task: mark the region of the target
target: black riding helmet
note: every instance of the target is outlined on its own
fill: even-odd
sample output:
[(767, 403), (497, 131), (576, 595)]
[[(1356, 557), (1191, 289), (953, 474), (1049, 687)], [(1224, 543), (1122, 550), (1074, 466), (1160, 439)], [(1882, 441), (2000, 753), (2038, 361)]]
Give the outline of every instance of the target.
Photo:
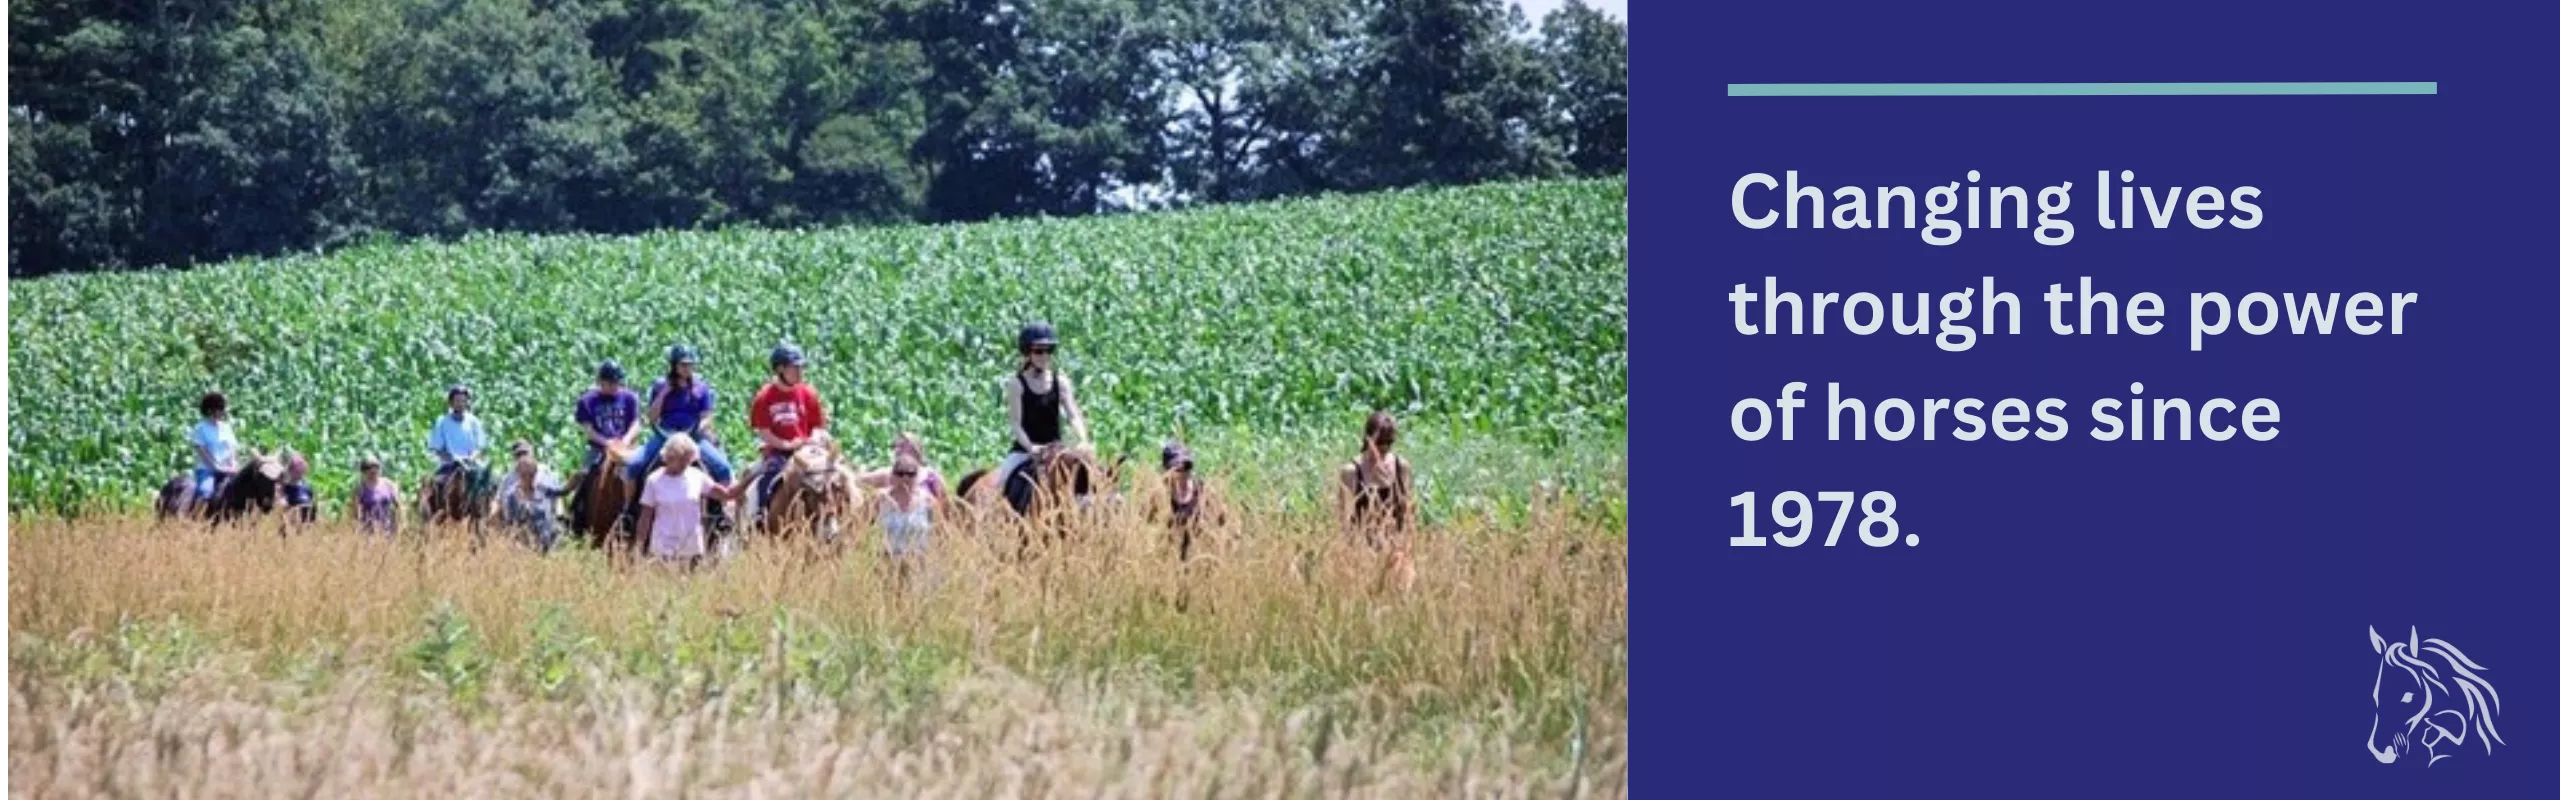
[(449, 400), (458, 395), (468, 397), (473, 394), (466, 384), (457, 382), (449, 386), (447, 394), (447, 399)]
[(777, 370), (785, 366), (800, 366), (805, 365), (807, 360), (801, 349), (788, 343), (778, 345), (772, 350), (769, 362), (769, 368)]
[(200, 397), (199, 406), (200, 415), (209, 417), (215, 414), (227, 411), (227, 398), (221, 391), (210, 391)]
[(615, 361), (611, 359), (606, 359), (599, 364), (596, 373), (596, 379), (604, 381), (608, 381), (618, 384), (624, 382), (624, 372), (621, 366)]
[(670, 348), (667, 358), (670, 365), (698, 362), (698, 354), (693, 348), (687, 345), (679, 344)]
[(1033, 322), (1022, 327), (1017, 340), (1018, 350), (1027, 353), (1036, 346), (1044, 346), (1055, 347), (1059, 341), (1052, 326), (1045, 322)]

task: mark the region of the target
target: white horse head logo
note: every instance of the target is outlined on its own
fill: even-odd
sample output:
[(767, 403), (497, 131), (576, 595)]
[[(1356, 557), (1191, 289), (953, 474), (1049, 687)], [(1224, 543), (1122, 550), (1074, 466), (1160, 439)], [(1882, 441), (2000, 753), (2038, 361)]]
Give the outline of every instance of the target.
[[(2439, 744), (2455, 750), (2477, 736), (2485, 754), (2503, 742), (2493, 724), (2501, 702), (2494, 687), (2477, 673), (2487, 670), (2442, 639), (2419, 639), (2413, 627), (2408, 642), (2387, 642), (2369, 626), (2368, 634), (2375, 653), (2381, 657), (2374, 689), (2375, 716), (2366, 747), (2376, 760), (2387, 765), (2412, 752), (2412, 737), (2429, 751), (2428, 765), (2452, 755), (2437, 752)], [(2390, 745), (2375, 748), (2380, 720), (2389, 715), (2401, 729), (2390, 736)]]

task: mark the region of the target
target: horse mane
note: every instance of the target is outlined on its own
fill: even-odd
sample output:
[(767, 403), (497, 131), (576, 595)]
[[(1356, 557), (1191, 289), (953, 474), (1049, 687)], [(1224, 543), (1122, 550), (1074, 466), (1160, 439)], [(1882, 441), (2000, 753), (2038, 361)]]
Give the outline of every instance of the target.
[[(2502, 703), (2493, 685), (2478, 673), (2486, 670), (2449, 642), (2436, 638), (2417, 640), (2413, 629), (2411, 641), (2383, 644), (2377, 634), (2373, 634), (2376, 649), (2381, 651), (2384, 666), (2398, 666), (2416, 678), (2432, 692), (2451, 698), (2458, 693), (2466, 703), (2462, 715), (2470, 726), (2482, 732), (2483, 752), (2493, 752), (2495, 743), (2504, 743), (2495, 727), (2494, 718), (2502, 709)], [(2443, 670), (2429, 661), (2431, 657), (2443, 664)]]

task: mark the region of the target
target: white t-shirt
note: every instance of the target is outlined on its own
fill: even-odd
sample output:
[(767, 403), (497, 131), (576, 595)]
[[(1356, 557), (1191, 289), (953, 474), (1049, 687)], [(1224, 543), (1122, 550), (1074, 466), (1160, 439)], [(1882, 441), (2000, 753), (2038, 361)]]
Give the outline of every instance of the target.
[(703, 555), (707, 549), (702, 524), (705, 495), (714, 484), (711, 478), (702, 472), (690, 469), (671, 474), (662, 469), (652, 473), (641, 497), (642, 504), (655, 510), (650, 535), (650, 554), (659, 557), (682, 557)]
[(205, 448), (211, 460), (211, 467), (226, 469), (235, 467), (238, 444), (228, 420), (220, 422), (205, 420), (194, 426), (190, 439), (192, 443)]

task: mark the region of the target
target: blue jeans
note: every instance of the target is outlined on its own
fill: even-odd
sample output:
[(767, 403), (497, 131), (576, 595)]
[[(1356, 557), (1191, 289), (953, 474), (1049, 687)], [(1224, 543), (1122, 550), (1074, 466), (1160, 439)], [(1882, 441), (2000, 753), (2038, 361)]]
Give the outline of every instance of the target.
[(200, 500), (210, 500), (217, 485), (220, 474), (212, 469), (200, 466), (193, 469), (195, 497)]
[[(645, 480), (648, 469), (655, 467), (667, 438), (664, 432), (652, 432), (643, 448), (637, 463), (626, 466), (626, 475), (636, 486)], [(702, 465), (714, 480), (726, 484), (733, 479), (730, 464), (725, 454), (714, 444), (696, 439)]]

